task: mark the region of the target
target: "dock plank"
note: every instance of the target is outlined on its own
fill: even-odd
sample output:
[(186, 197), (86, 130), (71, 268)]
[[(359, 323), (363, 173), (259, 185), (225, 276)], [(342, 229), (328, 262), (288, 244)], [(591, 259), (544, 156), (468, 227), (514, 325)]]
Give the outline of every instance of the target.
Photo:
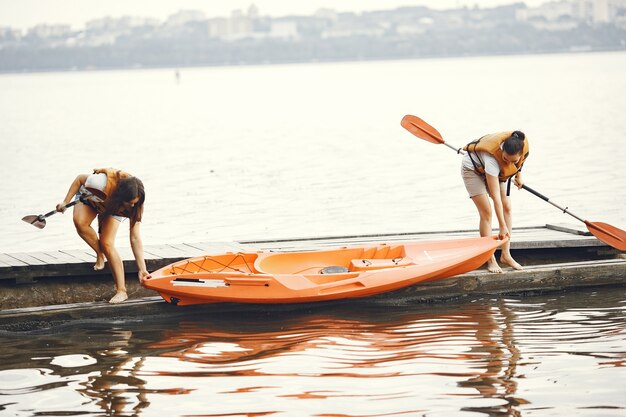
[(82, 260), (68, 254), (62, 251), (54, 251), (50, 252), (45, 252), (52, 257), (56, 258), (58, 260), (57, 264), (59, 265), (66, 264), (77, 264), (84, 263), (86, 262)]
[(42, 265), (46, 265), (47, 263), (38, 259), (27, 253), (10, 253), (8, 255), (26, 264), (31, 266)]
[(84, 262), (91, 263), (95, 263), (96, 259), (96, 258), (95, 254), (89, 253), (84, 252), (86, 251), (80, 250), (62, 250), (58, 251), (61, 252), (73, 257), (74, 257)]
[(190, 245), (184, 244), (178, 244), (174, 245), (169, 245), (175, 247), (188, 255), (188, 257), (193, 257), (204, 256), (208, 254), (203, 250)]
[(1, 253), (0, 256), (0, 261), (6, 264), (10, 267), (16, 267), (27, 266), (28, 264), (13, 257), (8, 254)]
[(587, 228), (582, 226), (582, 224), (578, 224), (575, 226), (568, 224), (564, 224), (561, 223), (557, 224), (546, 224), (546, 228), (572, 234), (586, 236), (590, 236), (592, 235)]
[(35, 252), (31, 253), (28, 253), (35, 258), (36, 258), (49, 265), (53, 265), (59, 263), (59, 259), (51, 255), (50, 253), (46, 252)]
[(163, 258), (181, 258), (186, 257), (186, 253), (179, 249), (166, 244), (162, 245), (151, 245), (144, 248), (144, 252), (148, 253), (154, 256), (157, 256)]
[(200, 251), (202, 255), (215, 254), (230, 252), (236, 253), (245, 250), (243, 245), (238, 242), (197, 242), (195, 243), (186, 243), (186, 245)]

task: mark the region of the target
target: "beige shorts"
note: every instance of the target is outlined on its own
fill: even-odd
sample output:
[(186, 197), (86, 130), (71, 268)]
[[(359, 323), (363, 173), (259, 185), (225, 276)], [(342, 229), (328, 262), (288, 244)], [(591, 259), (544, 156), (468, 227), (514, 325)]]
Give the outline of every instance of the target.
[[(470, 198), (479, 195), (484, 194), (488, 194), (487, 186), (485, 177), (476, 173), (473, 169), (469, 169), (462, 166), (461, 169), (461, 173), (465, 186)], [(506, 192), (506, 188), (507, 182), (500, 182), (500, 188), (501, 192)]]

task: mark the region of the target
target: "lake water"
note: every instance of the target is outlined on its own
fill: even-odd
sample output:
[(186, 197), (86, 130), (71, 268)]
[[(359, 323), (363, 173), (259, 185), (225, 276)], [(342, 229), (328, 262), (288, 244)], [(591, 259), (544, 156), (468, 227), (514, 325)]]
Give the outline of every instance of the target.
[[(463, 187), (459, 172), (460, 158), (449, 149), (419, 140), (400, 127), (400, 119), (407, 113), (418, 115), (436, 127), (450, 144), (460, 146), (486, 133), (510, 129), (524, 130), (531, 140), (531, 155), (525, 166), (526, 183), (586, 219), (626, 228), (626, 179), (624, 175), (626, 118), (626, 52), (552, 55), (181, 69), (181, 81), (177, 84), (173, 69), (0, 75), (0, 248), (0, 252), (70, 249), (86, 246), (74, 232), (70, 214), (53, 216), (43, 231), (19, 221), (24, 215), (46, 213), (61, 201), (75, 176), (106, 165), (126, 169), (145, 182), (147, 198), (143, 227), (144, 243), (153, 244), (441, 230), (477, 229), (477, 214)], [(534, 226), (552, 222), (578, 222), (525, 191), (513, 192), (516, 226)], [(128, 246), (126, 226), (119, 232), (119, 245)]]
[[(460, 158), (447, 148), (416, 139), (398, 125), (404, 113), (416, 114), (438, 128), (449, 143), (459, 146), (486, 133), (510, 129), (524, 130), (531, 140), (531, 155), (525, 167), (525, 182), (582, 217), (626, 228), (626, 148), (623, 137), (626, 130), (626, 53), (608, 53), (183, 69), (177, 84), (173, 69), (0, 75), (0, 253), (85, 247), (74, 232), (70, 214), (52, 216), (43, 231), (19, 221), (24, 215), (45, 213), (63, 198), (74, 176), (107, 165), (125, 169), (143, 179), (148, 194), (142, 232), (146, 244), (467, 229), (477, 228), (477, 216), (459, 177)], [(523, 297), (480, 298), (437, 304), (395, 306), (356, 302), (279, 313), (249, 314), (188, 314), (180, 308), (170, 317), (112, 317), (99, 321), (69, 323), (46, 330), (0, 334), (0, 416), (60, 415), (401, 416), (623, 416), (626, 412), (626, 290), (622, 287)], [(527, 192), (513, 192), (516, 226), (575, 221)], [(128, 232), (121, 228), (118, 245), (127, 246)]]
[(76, 322), (44, 331), (2, 334), (0, 357), (0, 416), (118, 415), (123, 416), (461, 416), (623, 416), (626, 412), (626, 288), (613, 288), (518, 298), (512, 297), (437, 304), (395, 306), (356, 302), (299, 311), (246, 314), (194, 314), (155, 318), (108, 318), (102, 321)]

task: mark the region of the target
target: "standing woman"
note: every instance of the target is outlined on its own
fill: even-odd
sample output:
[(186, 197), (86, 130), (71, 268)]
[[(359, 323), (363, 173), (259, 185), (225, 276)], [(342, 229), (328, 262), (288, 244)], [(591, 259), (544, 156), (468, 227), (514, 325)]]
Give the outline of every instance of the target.
[[(139, 270), (138, 274), (141, 281), (149, 277), (144, 258), (140, 229), (145, 193), (143, 184), (138, 178), (120, 170), (108, 168), (94, 170), (93, 174), (87, 175), (78, 175), (72, 183), (64, 200), (55, 208), (60, 212), (65, 212), (65, 207), (76, 195), (81, 201), (74, 206), (73, 219), (78, 235), (96, 252), (96, 262), (93, 270), (100, 270), (104, 268), (105, 258), (108, 262), (116, 284), (116, 294), (110, 299), (109, 303), (119, 303), (124, 301), (128, 298), (125, 282), (124, 267), (120, 256), (115, 246), (115, 238), (120, 224), (128, 217), (130, 225), (130, 244)], [(90, 225), (98, 215), (98, 234)]]
[[(524, 185), (520, 171), (529, 154), (529, 145), (524, 133), (519, 131), (505, 132), (490, 134), (470, 143), (464, 147), (466, 154), (463, 159), (461, 172), (464, 183), (470, 197), (477, 208), (480, 218), (479, 228), (481, 236), (490, 236), (492, 232), (492, 212), (489, 197), (491, 197), (499, 227), (499, 239), (510, 238), (501, 247), (501, 253), (500, 262), (518, 270), (524, 269), (521, 265), (514, 260), (510, 252), (510, 240), (512, 229), (512, 208), (509, 193), (511, 179), (519, 189)], [(488, 270), (495, 273), (503, 273), (502, 269), (497, 263), (494, 254), (487, 264)]]

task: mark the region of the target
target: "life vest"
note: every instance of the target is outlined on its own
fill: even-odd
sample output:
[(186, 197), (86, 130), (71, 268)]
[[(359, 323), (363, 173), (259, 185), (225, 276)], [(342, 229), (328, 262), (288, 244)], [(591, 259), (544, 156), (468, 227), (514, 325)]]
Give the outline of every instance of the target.
[[(106, 185), (103, 191), (88, 187), (84, 187), (89, 193), (84, 193), (81, 197), (82, 202), (96, 210), (100, 214), (104, 214), (106, 211), (106, 201), (115, 191), (120, 181), (131, 176), (129, 173), (112, 168), (102, 168), (98, 169), (94, 169), (92, 173), (97, 174), (105, 173), (107, 177)], [(130, 213), (122, 207), (116, 215), (125, 217), (129, 217)]]
[[(502, 156), (503, 152), (501, 146), (504, 141), (512, 135), (513, 131), (509, 131), (485, 135), (477, 140), (469, 143), (463, 149), (467, 151), (477, 172), (482, 175), (485, 175), (484, 166), (483, 162), (478, 155), (478, 152), (485, 152), (493, 156), (497, 161), (500, 168), (499, 177), (499, 182), (504, 182), (519, 172), (523, 165), (529, 154), (529, 146), (527, 136), (524, 140), (522, 155), (517, 163), (505, 162)], [(477, 164), (474, 158), (478, 159), (481, 163)]]

